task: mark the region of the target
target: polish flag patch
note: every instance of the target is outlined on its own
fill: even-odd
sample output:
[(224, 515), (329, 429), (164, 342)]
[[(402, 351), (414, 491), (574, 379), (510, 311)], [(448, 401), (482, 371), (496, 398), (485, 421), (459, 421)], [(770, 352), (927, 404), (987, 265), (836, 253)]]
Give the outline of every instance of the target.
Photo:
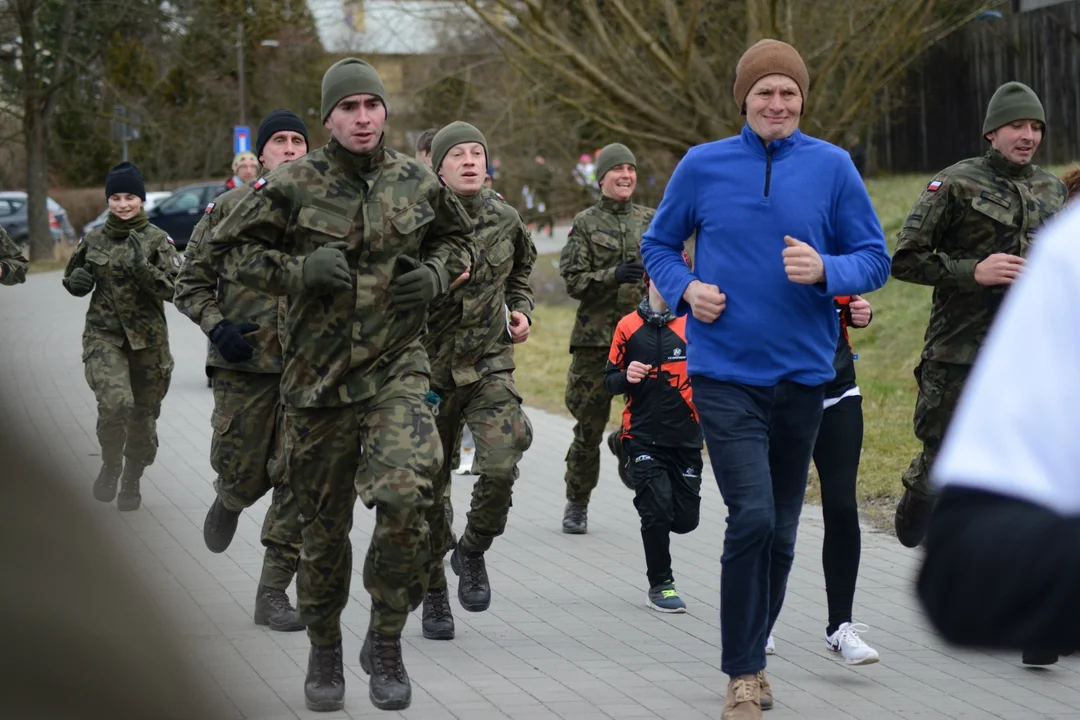
[(215, 202), (209, 202), (205, 209), (205, 214), (210, 214), (213, 209), (215, 206)]
[(936, 192), (942, 186), (943, 182), (939, 180), (935, 179), (935, 180), (931, 181), (927, 187), (927, 191), (932, 192)]
[(253, 185), (253, 190), (258, 190), (262, 188), (267, 182), (266, 177), (259, 177)]

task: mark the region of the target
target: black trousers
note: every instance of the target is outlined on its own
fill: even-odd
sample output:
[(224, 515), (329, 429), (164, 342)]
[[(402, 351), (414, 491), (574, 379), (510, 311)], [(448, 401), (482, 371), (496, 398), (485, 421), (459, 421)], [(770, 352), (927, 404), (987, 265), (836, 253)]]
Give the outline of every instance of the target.
[(824, 541), (822, 551), (822, 561), (826, 587), (828, 610), (828, 633), (833, 633), (841, 623), (852, 621), (852, 610), (861, 552), (861, 536), (856, 495), (856, 487), (864, 430), (861, 396), (852, 396), (843, 399), (824, 411), (813, 454), (813, 460), (820, 480), (824, 525)]
[(685, 534), (696, 528), (699, 524), (701, 476), (703, 464), (700, 450), (664, 448), (642, 443), (634, 439), (624, 439), (624, 446), (629, 458), (629, 472), (635, 487), (634, 503), (641, 519), (641, 533), (645, 554), (648, 582), (651, 587), (673, 580), (670, 552), (670, 533)]

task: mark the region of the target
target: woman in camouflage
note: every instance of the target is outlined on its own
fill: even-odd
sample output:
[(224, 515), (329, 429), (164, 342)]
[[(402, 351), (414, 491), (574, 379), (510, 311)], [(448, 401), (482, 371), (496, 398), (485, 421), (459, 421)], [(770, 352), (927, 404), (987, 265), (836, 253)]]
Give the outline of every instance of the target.
[(180, 259), (168, 234), (150, 223), (143, 209), (146, 187), (137, 166), (124, 162), (111, 169), (105, 182), (109, 213), (104, 225), (91, 231), (81, 240), (64, 273), (63, 284), (72, 295), (82, 297), (92, 292), (83, 335), (83, 358), (86, 378), (98, 403), (97, 436), (102, 450), (102, 466), (93, 489), (95, 499), (110, 503), (117, 495), (117, 483), (122, 479), (118, 503), (119, 510), (137, 510), (141, 503), (140, 482), (144, 469), (155, 461), (157, 446), (156, 422), (170, 381), (173, 363), (169, 348), (163, 301), (172, 301)]

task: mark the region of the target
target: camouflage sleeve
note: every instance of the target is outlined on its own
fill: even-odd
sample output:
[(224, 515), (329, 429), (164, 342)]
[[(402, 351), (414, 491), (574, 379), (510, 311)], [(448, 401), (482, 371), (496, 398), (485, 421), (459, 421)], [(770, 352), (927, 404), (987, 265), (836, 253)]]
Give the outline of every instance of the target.
[(28, 261), (19, 248), (4, 229), (0, 227), (0, 283), (11, 286), (24, 282), (28, 266)]
[(600, 299), (608, 295), (617, 285), (614, 268), (596, 270), (592, 269), (592, 253), (589, 246), (589, 241), (580, 221), (575, 220), (569, 234), (568, 240), (560, 255), (560, 272), (566, 284), (568, 294), (576, 300)]
[(208, 253), (211, 266), (218, 275), (237, 282), (257, 291), (272, 295), (300, 294), (303, 290), (303, 258), (285, 253), (291, 210), (291, 200), (271, 183), (258, 190), (250, 193), (213, 229), (208, 238)]
[(942, 241), (960, 218), (961, 204), (956, 183), (947, 178), (933, 180), (925, 189), (909, 215), (899, 233), (897, 246), (892, 259), (891, 275), (898, 280), (922, 285), (975, 287), (974, 272), (978, 259), (954, 259), (941, 249)]
[(172, 302), (175, 292), (175, 279), (181, 264), (181, 260), (170, 237), (162, 232), (158, 237), (154, 250), (148, 258), (149, 266), (149, 274), (145, 289), (161, 300), (167, 302)]
[(515, 249), (513, 268), (506, 282), (506, 292), (507, 304), (510, 310), (523, 313), (528, 317), (531, 325), (531, 315), (535, 305), (533, 292), (529, 280), (537, 256), (537, 252), (528, 229), (520, 222), (514, 243)]
[(184, 261), (176, 278), (174, 304), (186, 316), (201, 327), (203, 332), (208, 335), (224, 318), (217, 305), (218, 275), (211, 266), (207, 239), (220, 216), (220, 206), (205, 214), (194, 228), (186, 250)]
[(465, 270), (473, 265), (474, 257), (472, 236), (474, 223), (460, 203), (448, 188), (440, 184), (432, 202), (435, 215), (435, 220), (424, 238), (422, 252), (424, 262), (432, 266), (439, 276), (440, 286), (444, 292), (448, 289), (451, 279), (459, 277)]
[(77, 268), (82, 268), (86, 263), (85, 257), (88, 245), (84, 242), (80, 241), (65, 268), (62, 282), (64, 286), (71, 294), (76, 295), (71, 290), (68, 280), (73, 271)]

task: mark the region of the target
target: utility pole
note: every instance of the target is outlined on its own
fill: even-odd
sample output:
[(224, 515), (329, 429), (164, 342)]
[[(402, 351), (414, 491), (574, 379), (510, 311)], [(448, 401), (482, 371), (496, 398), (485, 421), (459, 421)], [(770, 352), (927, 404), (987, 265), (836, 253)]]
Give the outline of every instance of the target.
[(237, 23), (237, 39), (236, 43), (238, 70), (238, 84), (239, 126), (246, 126), (245, 97), (244, 42), (244, 36), (243, 21)]

